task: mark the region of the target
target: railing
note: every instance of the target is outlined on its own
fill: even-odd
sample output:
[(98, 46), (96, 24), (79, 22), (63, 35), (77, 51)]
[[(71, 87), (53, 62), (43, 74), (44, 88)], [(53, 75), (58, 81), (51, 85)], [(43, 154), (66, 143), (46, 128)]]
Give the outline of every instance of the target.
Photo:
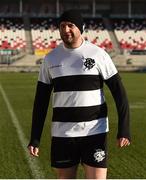
[(5, 49), (1, 49), (0, 52), (0, 64), (4, 64), (9, 65), (25, 56), (25, 51), (23, 50), (19, 51), (17, 50)]

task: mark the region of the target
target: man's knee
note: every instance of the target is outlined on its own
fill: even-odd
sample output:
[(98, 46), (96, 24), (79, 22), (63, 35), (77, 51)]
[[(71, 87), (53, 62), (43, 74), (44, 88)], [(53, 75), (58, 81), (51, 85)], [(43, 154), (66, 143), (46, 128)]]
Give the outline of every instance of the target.
[(58, 179), (75, 179), (76, 178), (77, 170), (77, 166), (72, 166), (74, 167), (66, 168), (57, 168), (56, 170)]
[(84, 166), (86, 178), (89, 179), (106, 179), (107, 175), (107, 168), (102, 168), (92, 167), (84, 164), (83, 166)]

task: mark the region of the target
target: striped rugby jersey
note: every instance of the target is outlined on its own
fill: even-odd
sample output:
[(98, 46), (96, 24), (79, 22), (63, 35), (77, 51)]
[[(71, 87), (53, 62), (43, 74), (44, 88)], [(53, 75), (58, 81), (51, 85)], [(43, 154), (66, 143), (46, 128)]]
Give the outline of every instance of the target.
[(117, 74), (117, 70), (108, 54), (102, 49), (98, 47), (87, 41), (84, 41), (82, 45), (78, 48), (72, 49), (65, 48), (63, 44), (61, 44), (46, 56), (41, 66), (38, 81), (43, 83), (53, 85), (53, 95), (52, 104), (53, 108), (52, 127), (52, 136), (59, 137), (76, 137), (92, 135), (110, 131), (108, 125), (107, 108), (103, 90), (103, 81), (108, 79)]

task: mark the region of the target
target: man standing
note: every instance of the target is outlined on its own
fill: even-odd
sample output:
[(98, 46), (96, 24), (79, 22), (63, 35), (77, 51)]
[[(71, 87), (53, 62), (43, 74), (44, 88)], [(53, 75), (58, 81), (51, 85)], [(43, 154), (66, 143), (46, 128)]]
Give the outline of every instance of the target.
[(47, 112), (51, 92), (53, 88), (53, 100), (52, 104), (53, 108), (52, 127), (51, 158), (51, 165), (56, 168), (58, 178), (67, 179), (76, 178), (77, 167), (81, 162), (85, 170), (86, 179), (105, 179), (107, 175), (107, 133), (109, 130), (108, 126), (107, 107), (105, 100), (103, 89), (103, 82), (109, 87), (116, 104), (118, 115), (118, 131), (117, 138), (118, 146), (121, 147), (126, 146), (130, 144), (129, 119), (129, 107), (127, 97), (119, 75), (116, 68), (108, 54), (102, 49), (83, 39), (81, 35), (83, 31), (83, 18), (77, 10), (68, 10), (62, 14), (59, 20), (59, 27), (60, 33), (63, 43), (61, 44), (46, 56), (41, 66), (38, 81), (33, 111), (31, 138), (28, 148), (30, 152), (33, 156), (38, 156), (39, 152), (39, 145), (42, 131)]

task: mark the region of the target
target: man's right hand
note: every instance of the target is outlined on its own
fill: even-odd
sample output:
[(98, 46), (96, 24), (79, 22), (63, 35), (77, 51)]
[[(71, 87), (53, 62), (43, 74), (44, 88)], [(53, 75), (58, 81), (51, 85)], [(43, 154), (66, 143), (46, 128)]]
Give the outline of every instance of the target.
[(29, 153), (34, 156), (37, 157), (39, 156), (39, 148), (38, 147), (34, 147), (30, 145), (31, 146), (28, 146)]

